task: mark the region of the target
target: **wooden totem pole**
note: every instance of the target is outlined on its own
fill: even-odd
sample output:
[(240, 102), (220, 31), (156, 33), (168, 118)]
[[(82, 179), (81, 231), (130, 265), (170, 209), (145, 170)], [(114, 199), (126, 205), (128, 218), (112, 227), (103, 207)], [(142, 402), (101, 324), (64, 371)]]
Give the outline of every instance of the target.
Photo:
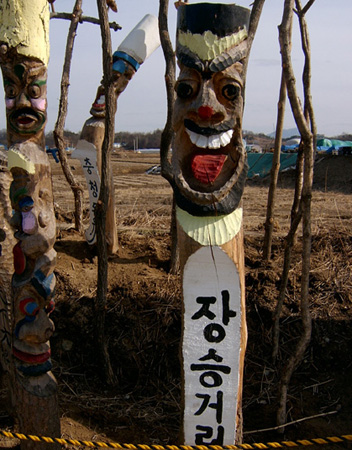
[(0, 375), (2, 373), (4, 382), (10, 386), (12, 363), (12, 322), (13, 318), (12, 309), (11, 281), (13, 269), (13, 257), (12, 250), (16, 242), (10, 223), (12, 212), (11, 203), (9, 197), (9, 190), (12, 178), (7, 166), (7, 152), (0, 151)]
[[(4, 85), (7, 123), (8, 153), (8, 169), (13, 177), (8, 191), (13, 212), (10, 221), (17, 242), (13, 248), (12, 305), (11, 354), (12, 373), (11, 386), (13, 407), (22, 433), (60, 436), (60, 426), (56, 390), (56, 382), (50, 371), (52, 366), (49, 340), (54, 331), (54, 325), (49, 316), (54, 308), (54, 301), (56, 252), (53, 248), (56, 236), (56, 225), (54, 212), (50, 164), (45, 150), (44, 137), (47, 104), (46, 93), (47, 67), (49, 52), (49, 9), (47, 0), (28, 2), (22, 0), (0, 1), (0, 61)], [(23, 442), (23, 448), (31, 448), (39, 444)]]
[[(94, 215), (97, 200), (99, 196), (100, 181), (99, 176), (101, 172), (102, 147), (105, 134), (105, 91), (102, 83), (98, 88), (95, 99), (90, 110), (91, 116), (84, 124), (78, 144), (72, 156), (81, 160), (89, 189), (90, 203), (90, 224), (86, 232), (87, 243), (93, 244), (96, 242), (96, 235)], [(113, 56), (113, 66), (115, 103), (127, 86), (129, 82), (140, 66), (160, 45), (157, 17), (147, 14), (134, 28), (122, 42)], [(116, 253), (118, 246), (113, 175), (110, 170), (109, 195), (106, 222), (106, 238), (109, 254)]]
[(245, 314), (244, 260), (241, 199), (247, 172), (246, 154), (242, 139), (242, 121), (244, 98), (245, 64), (248, 51), (247, 38), (250, 11), (235, 4), (199, 3), (195, 4), (181, 4), (178, 9), (176, 54), (180, 72), (175, 88), (177, 96), (175, 104), (173, 121), (174, 135), (171, 172), (168, 176), (174, 191), (181, 268), (183, 272), (183, 297), (184, 302), (182, 351), (183, 367), (183, 441), (189, 445), (215, 445), (232, 444), (242, 439), (242, 392), (244, 359), (247, 336)]

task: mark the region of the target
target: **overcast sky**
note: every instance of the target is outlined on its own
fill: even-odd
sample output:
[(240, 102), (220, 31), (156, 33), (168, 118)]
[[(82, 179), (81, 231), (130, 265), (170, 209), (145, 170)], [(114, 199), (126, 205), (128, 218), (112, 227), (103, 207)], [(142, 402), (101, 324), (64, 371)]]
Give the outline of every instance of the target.
[[(345, 132), (352, 133), (352, 48), (352, 0), (317, 0), (307, 15), (312, 51), (312, 91), (315, 114), (319, 133), (332, 136)], [(284, 0), (266, 0), (258, 29), (251, 52), (247, 75), (246, 100), (243, 129), (255, 132), (271, 133), (275, 128), (281, 71), (277, 27), (281, 22)], [(115, 131), (150, 131), (163, 128), (166, 120), (166, 97), (164, 79), (165, 65), (162, 51), (160, 47), (140, 68), (118, 100)], [(69, 91), (69, 109), (65, 128), (76, 132), (80, 131), (85, 120), (90, 116), (89, 111), (102, 75), (101, 38), (99, 27), (85, 22), (79, 26), (74, 48)], [(53, 19), (50, 23), (50, 38), (51, 46), (48, 82), (48, 122), (46, 130), (50, 132), (55, 126), (59, 101), (61, 76), (69, 21)], [(158, 15), (159, 0), (117, 0), (118, 13), (109, 12), (110, 21), (115, 21), (122, 26), (122, 30), (112, 33), (113, 50), (115, 50), (132, 28), (148, 13)], [(292, 57), (300, 93), (303, 57), (299, 39), (297, 22), (294, 28), (294, 35)], [(83, 14), (98, 17), (96, 0), (83, 0)], [(71, 12), (75, 0), (55, 0), (55, 11)], [(169, 25), (171, 37), (174, 43), (176, 19), (176, 9), (170, 0)], [(0, 128), (6, 128), (5, 110), (2, 91), (0, 107), (3, 112), (0, 116)], [(291, 128), (296, 125), (288, 108), (284, 128)], [(238, 0), (237, 4), (249, 8), (252, 0)], [(234, 3), (226, 0), (222, 3)], [(192, 0), (188, 3), (199, 3)]]

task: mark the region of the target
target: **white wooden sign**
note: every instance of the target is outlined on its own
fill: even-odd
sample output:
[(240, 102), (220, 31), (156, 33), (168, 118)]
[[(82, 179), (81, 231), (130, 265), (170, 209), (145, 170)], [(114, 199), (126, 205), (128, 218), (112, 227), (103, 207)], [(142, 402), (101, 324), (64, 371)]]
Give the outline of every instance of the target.
[(92, 245), (96, 242), (95, 210), (99, 196), (100, 190), (100, 178), (97, 166), (97, 154), (96, 147), (91, 143), (85, 140), (79, 140), (75, 149), (72, 153), (72, 157), (80, 160), (84, 174), (86, 179), (89, 192), (90, 211), (89, 226), (85, 232), (85, 236), (88, 243)]
[(184, 308), (184, 327), (182, 348), (184, 377), (184, 441), (186, 445), (232, 445), (235, 441), (238, 387), (239, 381), (239, 361), (241, 337), (241, 296), (239, 276), (236, 265), (220, 247), (205, 246), (201, 248), (191, 255), (184, 268), (183, 286)]

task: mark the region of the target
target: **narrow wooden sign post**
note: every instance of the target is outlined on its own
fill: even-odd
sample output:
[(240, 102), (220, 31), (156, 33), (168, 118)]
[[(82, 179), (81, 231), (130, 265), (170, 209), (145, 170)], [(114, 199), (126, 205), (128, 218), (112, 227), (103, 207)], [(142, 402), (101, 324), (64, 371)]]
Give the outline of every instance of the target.
[(80, 160), (87, 184), (89, 193), (89, 202), (90, 206), (89, 215), (89, 225), (85, 231), (86, 242), (90, 245), (96, 244), (96, 233), (95, 214), (95, 210), (99, 196), (100, 188), (100, 177), (97, 165), (97, 154), (96, 147), (91, 143), (85, 140), (79, 140), (74, 151), (72, 153), (71, 157)]
[(244, 359), (247, 337), (245, 306), (244, 262), (241, 199), (247, 172), (246, 152), (243, 144), (242, 131), (246, 61), (249, 49), (247, 44), (250, 10), (233, 4), (205, 3), (190, 4), (178, 2), (176, 54), (180, 71), (175, 87), (176, 95), (173, 122), (174, 136), (171, 167), (165, 175), (172, 185), (176, 204), (177, 238), (181, 268), (183, 272), (183, 299), (184, 303), (182, 348), (183, 376), (183, 442), (188, 445), (230, 445), (242, 441), (242, 392)]
[[(113, 66), (115, 102), (116, 103), (120, 95), (125, 89), (131, 79), (144, 61), (159, 47), (160, 43), (158, 31), (157, 19), (154, 15), (147, 14), (133, 29), (126, 37), (113, 55)], [(92, 116), (84, 123), (79, 142), (81, 147), (85, 147), (84, 141), (95, 146), (98, 171), (101, 174), (101, 168), (102, 150), (105, 133), (105, 93), (104, 86), (101, 84), (98, 88), (95, 99), (92, 105), (90, 112)], [(110, 168), (109, 189), (109, 194), (106, 218), (106, 237), (108, 253), (113, 254), (117, 252), (118, 248), (118, 241), (115, 208), (115, 199), (113, 177), (112, 172)], [(88, 240), (89, 236), (86, 235), (88, 243), (92, 244), (96, 241)], [(91, 224), (93, 220), (91, 217)]]
[[(7, 124), (8, 152), (8, 169), (13, 177), (8, 192), (13, 212), (10, 222), (16, 242), (13, 248), (13, 265), (11, 311), (11, 391), (14, 409), (21, 433), (60, 436), (60, 426), (56, 381), (51, 372), (52, 365), (51, 361), (50, 340), (55, 328), (49, 317), (54, 308), (55, 274), (56, 253), (53, 247), (56, 236), (56, 226), (54, 210), (50, 164), (45, 149), (44, 136), (47, 102), (46, 94), (47, 66), (49, 55), (49, 8), (47, 0), (37, 0), (33, 2), (6, 1), (0, 0), (0, 62), (4, 85)], [(21, 445), (24, 449), (37, 448), (38, 444), (31, 441), (24, 441)], [(54, 445), (40, 444), (42, 448)]]
[(184, 270), (183, 287), (184, 307), (183, 358), (187, 365), (184, 371), (184, 397), (185, 401), (184, 420), (184, 434), (187, 440), (192, 436), (197, 444), (209, 440), (219, 442), (234, 442), (236, 429), (236, 410), (235, 405), (238, 399), (241, 338), (241, 289), (237, 267), (224, 251), (216, 246), (207, 246), (199, 249), (189, 257)]

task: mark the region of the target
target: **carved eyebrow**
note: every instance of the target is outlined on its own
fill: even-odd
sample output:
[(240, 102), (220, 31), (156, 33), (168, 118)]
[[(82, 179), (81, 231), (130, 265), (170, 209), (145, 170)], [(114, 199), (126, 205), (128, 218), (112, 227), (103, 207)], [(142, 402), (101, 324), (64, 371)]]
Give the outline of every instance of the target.
[(47, 81), (45, 80), (36, 80), (31, 84), (39, 85), (37, 86), (42, 86), (47, 84)]

